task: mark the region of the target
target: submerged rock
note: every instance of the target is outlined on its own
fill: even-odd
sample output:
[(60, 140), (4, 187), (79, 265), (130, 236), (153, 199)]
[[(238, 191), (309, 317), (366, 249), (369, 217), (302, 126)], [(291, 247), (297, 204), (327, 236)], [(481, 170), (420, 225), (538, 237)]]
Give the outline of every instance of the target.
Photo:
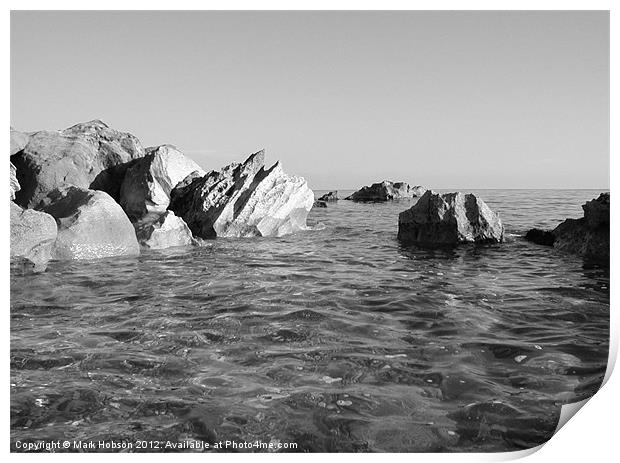
[(205, 173), (202, 168), (192, 160), (185, 156), (175, 147), (171, 145), (164, 145), (156, 147), (147, 148), (145, 157), (139, 159), (127, 169), (120, 190), (119, 202), (131, 220), (137, 220), (149, 213), (163, 213), (168, 206), (170, 200), (169, 196), (171, 191), (177, 184), (191, 173), (196, 171), (203, 176)]
[(220, 171), (212, 171), (205, 175), (191, 174), (172, 190), (169, 208), (185, 221), (195, 237), (206, 238), (221, 237), (280, 236), (306, 229), (306, 219), (315, 198), (304, 178), (285, 174), (279, 162), (268, 169), (264, 169), (264, 150), (252, 155), (242, 164), (234, 163), (225, 167)]
[(411, 187), (406, 182), (398, 182), (384, 181), (380, 183), (375, 183), (370, 186), (365, 186), (346, 198), (344, 199), (363, 202), (382, 201), (411, 198), (421, 196), (426, 190), (420, 186)]
[(576, 254), (591, 260), (609, 263), (610, 239), (610, 193), (601, 193), (598, 198), (590, 201), (583, 205), (584, 217), (577, 219), (567, 219), (551, 231), (545, 231), (534, 229), (527, 232), (525, 238), (529, 241), (539, 244), (551, 245), (555, 248), (565, 252)]
[(153, 249), (161, 249), (179, 246), (187, 246), (196, 244), (196, 243), (189, 228), (182, 219), (178, 217), (171, 211), (166, 211), (160, 215), (154, 214), (150, 214), (138, 222), (134, 223), (137, 238), (141, 246)]
[(46, 213), (27, 209), (24, 210), (13, 202), (10, 202), (10, 250), (11, 262), (20, 261), (24, 262), (36, 272), (40, 272), (45, 270), (48, 262), (52, 256), (52, 250), (57, 234), (57, 229), (56, 222), (53, 217)]
[(334, 190), (327, 193), (318, 198), (318, 201), (325, 201), (323, 202), (335, 201), (339, 200), (338, 194), (338, 190)]
[(11, 163), (10, 164), (10, 200), (14, 200), (15, 198), (15, 194), (20, 190), (20, 186), (16, 176), (16, 170), (15, 166)]
[(323, 208), (327, 208), (327, 202), (322, 200), (315, 200), (313, 204), (313, 207)]
[(17, 178), (22, 188), (16, 195), (16, 202), (22, 206), (31, 208), (37, 204), (52, 190), (69, 185), (85, 188), (99, 189), (110, 193), (113, 197), (117, 197), (120, 184), (119, 176), (122, 172), (116, 169), (113, 176), (109, 173), (114, 167), (144, 156), (144, 151), (138, 139), (131, 134), (111, 129), (103, 122), (97, 120), (79, 124), (61, 131), (41, 131), (29, 135), (26, 146), (10, 158), (17, 169)]
[(53, 257), (59, 259), (90, 259), (115, 256), (134, 255), (139, 254), (139, 247), (133, 226), (120, 206), (106, 193), (72, 186), (53, 190), (38, 204), (37, 209), (44, 211), (54, 217), (58, 225), (58, 234), (53, 252)]
[(460, 192), (443, 194), (439, 194), (428, 190), (413, 207), (399, 214), (398, 238), (403, 241), (425, 245), (448, 245), (471, 242), (480, 243), (499, 243), (503, 241), (504, 228), (498, 216), (479, 198), (473, 194), (464, 194)]
[(553, 246), (554, 240), (555, 242), (555, 237), (552, 232), (534, 228), (528, 231), (525, 236), (525, 239), (534, 243), (549, 246)]

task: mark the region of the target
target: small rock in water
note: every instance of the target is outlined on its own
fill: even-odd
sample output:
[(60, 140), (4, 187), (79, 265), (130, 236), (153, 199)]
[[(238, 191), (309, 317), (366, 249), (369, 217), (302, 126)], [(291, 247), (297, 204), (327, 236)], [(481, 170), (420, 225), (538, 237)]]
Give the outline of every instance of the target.
[(528, 357), (525, 355), (519, 355), (514, 358), (514, 360), (518, 363), (520, 363)]
[(338, 406), (350, 406), (352, 405), (352, 401), (346, 400), (338, 400), (337, 403)]

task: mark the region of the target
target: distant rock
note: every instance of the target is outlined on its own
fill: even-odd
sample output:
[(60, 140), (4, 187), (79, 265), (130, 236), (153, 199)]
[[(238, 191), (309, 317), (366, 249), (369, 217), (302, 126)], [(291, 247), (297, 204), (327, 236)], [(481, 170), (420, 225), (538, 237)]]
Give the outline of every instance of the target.
[(53, 190), (38, 204), (37, 209), (44, 211), (54, 217), (58, 225), (58, 234), (54, 248), (53, 257), (59, 259), (90, 259), (117, 256), (139, 255), (139, 247), (133, 227), (123, 210), (107, 193), (73, 186), (69, 186)]
[(610, 193), (601, 193), (598, 198), (587, 202), (582, 207), (584, 211), (584, 217), (577, 219), (567, 219), (551, 231), (544, 231), (536, 229), (529, 230), (525, 236), (526, 240), (539, 244), (551, 245), (555, 248), (565, 252), (579, 255), (589, 260), (605, 263), (609, 263), (610, 241)]
[(172, 211), (166, 211), (159, 215), (151, 213), (139, 221), (134, 224), (137, 238), (141, 246), (153, 249), (161, 249), (179, 246), (187, 246), (196, 244), (196, 240), (194, 239), (190, 230), (183, 220), (175, 215)]
[(318, 201), (323, 201), (327, 202), (334, 201), (338, 201), (339, 199), (337, 190), (335, 190), (327, 193), (318, 198)]
[(169, 195), (172, 189), (189, 174), (196, 171), (201, 175), (205, 174), (202, 168), (192, 160), (185, 156), (175, 147), (171, 145), (164, 145), (146, 149), (146, 155), (134, 162), (132, 166), (127, 169), (120, 190), (119, 202), (131, 220), (137, 220), (149, 213), (164, 213), (170, 201)]
[(454, 193), (440, 194), (428, 190), (413, 207), (399, 214), (398, 238), (403, 241), (423, 245), (449, 245), (472, 242), (479, 243), (499, 243), (503, 241), (504, 229), (500, 219), (482, 200), (473, 194)]
[(421, 196), (426, 190), (422, 187), (418, 186), (411, 187), (406, 182), (398, 182), (384, 181), (380, 183), (375, 183), (370, 186), (365, 186), (346, 198), (344, 200), (348, 200), (364, 202), (387, 201), (392, 200), (412, 198)]
[(138, 139), (131, 134), (111, 129), (103, 122), (97, 120), (79, 124), (61, 131), (43, 131), (30, 134), (26, 146), (10, 158), (17, 169), (17, 176), (21, 189), (16, 195), (16, 202), (24, 207), (32, 208), (52, 190), (69, 185), (102, 190), (117, 198), (122, 180), (123, 168), (118, 166), (144, 156), (144, 151)]
[(528, 231), (525, 236), (525, 239), (540, 245), (553, 246), (555, 239), (555, 237), (552, 232), (534, 228)]
[(10, 156), (12, 156), (20, 151), (24, 149), (27, 144), (29, 139), (29, 135), (25, 133), (14, 130), (11, 126), (10, 131)]
[(16, 170), (15, 166), (11, 163), (10, 164), (10, 200), (14, 200), (15, 198), (15, 194), (20, 190), (20, 186), (16, 175)]
[(12, 263), (19, 262), (35, 272), (45, 271), (48, 261), (52, 258), (52, 249), (57, 236), (57, 225), (53, 217), (46, 213), (22, 208), (11, 201), (10, 206), (10, 254)]
[(313, 207), (323, 208), (327, 208), (327, 202), (323, 200), (315, 200), (313, 204)]
[(206, 238), (221, 237), (280, 236), (306, 229), (306, 219), (315, 198), (304, 178), (285, 174), (279, 162), (268, 169), (264, 168), (264, 150), (252, 155), (242, 164), (234, 163), (225, 167), (220, 171), (212, 171), (203, 176), (195, 174), (190, 175), (176, 186), (171, 193), (169, 209), (186, 222), (195, 237)]

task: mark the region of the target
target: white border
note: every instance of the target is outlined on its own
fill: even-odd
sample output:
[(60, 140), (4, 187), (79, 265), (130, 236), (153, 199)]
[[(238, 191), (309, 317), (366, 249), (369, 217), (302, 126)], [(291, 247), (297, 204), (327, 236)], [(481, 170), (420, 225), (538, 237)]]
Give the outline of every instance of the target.
[[(78, 10), (139, 10), (143, 9), (174, 10), (210, 9), (215, 10), (344, 10), (348, 9), (369, 10), (544, 10), (611, 10), (611, 128), (610, 153), (616, 153), (618, 146), (618, 99), (617, 84), (620, 74), (618, 70), (618, 2), (598, 0), (584, 1), (523, 0), (519, 1), (414, 1), (394, 0), (372, 1), (328, 0), (270, 1), (257, 2), (236, 0), (218, 1), (176, 0), (172, 2), (153, 0), (147, 3), (133, 0), (117, 0), (81, 2), (75, 1), (9, 0), (2, 16), (3, 63), (8, 63), (10, 55), (10, 10)], [(618, 322), (615, 305), (615, 277), (611, 289), (611, 326), (610, 362), (608, 366), (607, 383), (579, 412), (577, 418), (571, 420), (546, 444), (533, 451), (498, 454), (415, 454), (341, 455), (337, 454), (321, 455), (320, 458), (349, 458), (362, 459), (387, 458), (403, 461), (449, 461), (470, 462), (509, 460), (529, 455), (528, 461), (547, 462), (551, 459), (566, 461), (609, 461), (618, 453), (615, 443), (618, 438), (616, 425), (620, 388), (618, 374), (608, 377), (617, 357), (618, 341)], [(4, 242), (1, 247), (0, 262), (6, 262), (2, 269), (2, 290), (5, 333), (1, 369), (6, 394), (0, 413), (4, 438), (4, 448), (10, 459), (39, 459), (40, 455), (9, 454), (9, 328), (9, 237), (8, 204), (3, 204), (1, 213), (4, 218)], [(248, 454), (183, 454), (192, 459), (225, 460), (247, 458)], [(303, 455), (281, 454), (251, 455), (258, 460), (301, 458), (316, 458), (316, 454)], [(84, 458), (81, 454), (47, 454), (43, 457), (53, 462)], [(617, 275), (618, 262), (616, 241), (612, 240), (612, 278)], [(6, 102), (10, 101), (10, 74), (5, 70), (2, 76)], [(612, 206), (612, 236), (618, 236), (618, 216)], [(4, 128), (10, 126), (10, 106), (5, 103)], [(617, 155), (610, 157), (610, 173), (616, 172)], [(148, 454), (149, 459), (165, 460), (171, 456), (160, 454)], [(111, 457), (107, 453), (87, 457), (103, 461)], [(611, 190), (617, 191), (617, 178), (611, 175)], [(6, 128), (2, 137), (6, 147), (9, 142)], [(3, 175), (8, 179), (8, 171)], [(122, 455), (113, 457), (126, 458)]]

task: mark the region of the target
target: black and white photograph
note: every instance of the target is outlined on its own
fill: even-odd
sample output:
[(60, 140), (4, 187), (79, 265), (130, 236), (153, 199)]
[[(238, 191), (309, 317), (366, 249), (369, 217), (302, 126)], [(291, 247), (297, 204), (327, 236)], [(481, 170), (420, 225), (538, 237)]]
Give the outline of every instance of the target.
[(11, 453), (508, 453), (538, 448), (550, 440), (560, 425), (564, 407), (590, 400), (602, 386), (610, 365), (610, 10), (75, 10), (11, 9), (10, 18), (10, 173), (9, 222), (6, 226), (7, 272), (7, 332)]

